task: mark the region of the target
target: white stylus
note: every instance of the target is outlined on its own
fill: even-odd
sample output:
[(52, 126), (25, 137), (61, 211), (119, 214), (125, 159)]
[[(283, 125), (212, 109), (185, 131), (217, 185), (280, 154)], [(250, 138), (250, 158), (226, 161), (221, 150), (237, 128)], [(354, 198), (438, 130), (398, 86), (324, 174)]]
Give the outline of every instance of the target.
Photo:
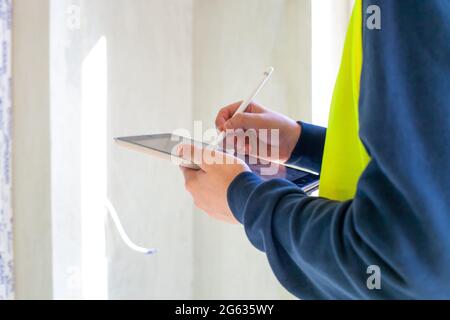
[(145, 248), (137, 245), (133, 242), (130, 239), (124, 229), (121, 223), (117, 213), (114, 207), (108, 199), (106, 199), (105, 204), (105, 206), (111, 217), (117, 230), (118, 231), (120, 236), (126, 245), (131, 249), (137, 252), (149, 255), (155, 254), (158, 250), (151, 248)]
[[(257, 87), (249, 98), (243, 102), (234, 114), (232, 118), (236, 116), (237, 114), (246, 112), (249, 106), (263, 88), (268, 81), (271, 77), (274, 71), (274, 67), (269, 67), (267, 71), (264, 72), (263, 78), (259, 83)], [(222, 131), (218, 136), (213, 146), (216, 147), (226, 138), (226, 131)]]

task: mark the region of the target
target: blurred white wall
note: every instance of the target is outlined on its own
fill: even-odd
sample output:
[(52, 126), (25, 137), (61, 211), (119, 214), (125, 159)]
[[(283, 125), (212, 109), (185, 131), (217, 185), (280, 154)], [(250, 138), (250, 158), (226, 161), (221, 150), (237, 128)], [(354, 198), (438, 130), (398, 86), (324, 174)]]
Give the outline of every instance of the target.
[[(193, 232), (192, 204), (183, 187), (183, 180), (178, 168), (167, 162), (119, 148), (113, 143), (113, 137), (164, 132), (170, 132), (175, 128), (192, 126), (192, 0), (167, 1), (163, 0), (103, 0), (69, 1), (53, 0), (52, 5), (52, 181), (54, 264), (55, 283), (54, 292), (56, 298), (81, 298), (92, 297), (92, 290), (96, 292), (93, 297), (119, 299), (192, 298), (193, 294)], [(108, 280), (106, 288), (102, 288), (102, 270), (96, 262), (106, 252), (92, 251), (92, 247), (103, 241), (102, 226), (97, 224), (97, 233), (92, 227), (100, 210), (82, 193), (93, 185), (99, 186), (92, 192), (100, 192), (102, 182), (106, 185), (108, 197), (116, 208), (130, 237), (138, 243), (158, 248), (157, 256), (144, 256), (130, 251), (122, 242), (112, 224), (107, 224), (106, 247)], [(107, 181), (101, 181), (101, 165), (96, 172), (89, 164), (104, 156), (96, 149), (89, 149), (90, 138), (95, 139), (105, 134)], [(91, 122), (89, 115), (98, 116), (105, 99), (107, 107), (103, 122), (99, 121), (97, 131), (85, 122)], [(81, 18), (79, 26), (73, 19), (78, 10)], [(107, 89), (104, 98), (101, 88)]]
[[(179, 128), (192, 128), (194, 119), (203, 121), (206, 129), (210, 126), (219, 107), (244, 98), (265, 68), (270, 64), (276, 68), (275, 76), (258, 99), (261, 103), (298, 119), (310, 121), (312, 116), (311, 0), (50, 0), (50, 7), (46, 1), (15, 0), (14, 66), (15, 104), (14, 198), (16, 271), (18, 298), (77, 298), (90, 297), (87, 287), (112, 299), (199, 298), (292, 298), (275, 279), (264, 256), (250, 245), (242, 228), (223, 225), (211, 220), (193, 208), (191, 199), (184, 189), (181, 173), (172, 164), (118, 148), (111, 139), (117, 136), (166, 132)], [(147, 257), (131, 252), (121, 241), (111, 223), (106, 224), (106, 248), (101, 248), (104, 228), (98, 225), (99, 199), (90, 208), (83, 191), (96, 185), (92, 192), (102, 192), (103, 185), (131, 237), (138, 243), (159, 249), (158, 255)], [(102, 269), (93, 261), (106, 256), (108, 277), (106, 285), (99, 279), (83, 284), (83, 274), (101, 275)], [(93, 151), (95, 166), (89, 166), (89, 134), (103, 142), (100, 148)], [(103, 102), (106, 106), (104, 120), (95, 131), (88, 115), (91, 107), (94, 116), (101, 115)], [(91, 261), (87, 259), (86, 251), (97, 256)], [(105, 167), (107, 178), (102, 180), (100, 173)], [(78, 11), (80, 20), (75, 19)]]
[(16, 299), (48, 299), (52, 297), (51, 213), (50, 162), (49, 55), (49, 2), (45, 0), (34, 1), (24, 0), (15, 0), (13, 14), (13, 84), (13, 202), (15, 275)]
[[(108, 132), (110, 137), (128, 135), (170, 132), (175, 128), (189, 128), (192, 124), (192, 0), (169, 1), (165, 0), (117, 0), (113, 3), (109, 0), (85, 0), (81, 6), (88, 18), (89, 34), (103, 33), (108, 43)], [(143, 256), (132, 252), (118, 239), (116, 231), (108, 227), (109, 298), (134, 298), (138, 299), (171, 298), (185, 299), (193, 297), (193, 217), (191, 200), (184, 190), (184, 184), (180, 170), (168, 162), (151, 158), (115, 147), (110, 139), (108, 159), (108, 193), (134, 240), (148, 246), (154, 246), (159, 250), (156, 256)], [(98, 25), (92, 21), (102, 21)]]
[[(273, 109), (289, 115), (298, 120), (311, 121), (311, 41), (310, 2), (301, 0), (196, 0), (194, 10), (194, 118), (212, 125), (219, 107), (244, 99), (251, 91), (267, 66), (273, 65), (276, 71), (273, 78), (258, 98), (259, 102)], [(290, 296), (280, 285), (271, 271), (265, 255), (256, 250), (249, 242), (242, 227), (231, 227), (209, 219), (206, 215), (196, 211), (194, 228), (195, 246), (195, 261), (194, 265), (195, 293), (196, 298), (217, 298), (224, 299), (239, 298), (272, 299), (289, 298)]]
[(314, 124), (324, 126), (328, 126), (328, 117), (334, 88), (341, 62), (347, 28), (351, 16), (354, 0), (317, 0), (311, 2), (312, 24), (312, 119)]
[[(204, 121), (204, 127), (213, 126), (215, 113), (221, 105), (240, 99), (248, 94), (254, 82), (268, 65), (274, 65), (277, 70), (275, 78), (260, 97), (262, 102), (275, 109), (305, 120), (310, 120), (310, 12), (309, 1), (288, 0), (216, 1), (167, 1), (125, 0), (112, 2), (104, 0), (72, 2), (52, 1), (52, 111), (53, 221), (55, 296), (67, 298), (83, 296), (83, 220), (80, 214), (80, 189), (84, 188), (79, 179), (80, 167), (78, 154), (84, 149), (80, 130), (83, 121), (79, 114), (83, 104), (81, 65), (99, 39), (105, 38), (107, 50), (107, 94), (108, 115), (106, 121), (108, 129), (108, 193), (134, 240), (159, 248), (159, 253), (153, 257), (143, 257), (129, 251), (121, 242), (112, 226), (108, 226), (108, 298), (282, 298), (289, 297), (275, 279), (264, 256), (250, 245), (241, 227), (224, 226), (208, 219), (198, 211), (194, 220), (192, 205), (177, 168), (168, 163), (117, 148), (110, 138), (117, 136), (171, 131), (178, 128), (191, 128), (194, 119)], [(74, 4), (79, 6), (81, 15), (80, 29), (67, 27), (67, 8)]]

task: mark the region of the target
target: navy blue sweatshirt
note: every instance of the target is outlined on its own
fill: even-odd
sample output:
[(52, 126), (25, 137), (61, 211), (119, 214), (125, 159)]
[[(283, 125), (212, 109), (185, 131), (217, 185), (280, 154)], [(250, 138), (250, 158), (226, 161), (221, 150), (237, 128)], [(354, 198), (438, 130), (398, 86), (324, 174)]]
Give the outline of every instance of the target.
[[(305, 299), (450, 299), (450, 0), (365, 0), (363, 4), (364, 11), (370, 5), (377, 5), (381, 8), (382, 30), (369, 30), (363, 25), (363, 64), (360, 101), (360, 137), (372, 159), (359, 181), (354, 200), (341, 202), (306, 196), (296, 185), (284, 180), (263, 181), (252, 173), (243, 173), (234, 180), (228, 189), (228, 202), (236, 218), (244, 225), (247, 236), (254, 246), (265, 253), (273, 271), (283, 286), (296, 296)], [(320, 168), (325, 137), (325, 129), (303, 124), (303, 132), (290, 162), (313, 169)], [(381, 289), (368, 289), (368, 266), (380, 267)]]

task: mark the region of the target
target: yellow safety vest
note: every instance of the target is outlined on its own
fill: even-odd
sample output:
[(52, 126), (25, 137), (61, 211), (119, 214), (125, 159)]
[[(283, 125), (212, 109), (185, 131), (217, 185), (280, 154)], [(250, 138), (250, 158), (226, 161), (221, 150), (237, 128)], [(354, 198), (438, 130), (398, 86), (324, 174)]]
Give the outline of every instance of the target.
[(367, 166), (370, 160), (366, 150), (359, 137), (359, 119), (358, 115), (361, 75), (363, 58), (362, 37), (363, 20), (362, 15), (362, 0), (356, 1), (346, 38), (344, 52), (331, 106), (321, 174), (320, 196), (330, 199), (344, 201), (354, 198), (356, 192), (358, 180)]

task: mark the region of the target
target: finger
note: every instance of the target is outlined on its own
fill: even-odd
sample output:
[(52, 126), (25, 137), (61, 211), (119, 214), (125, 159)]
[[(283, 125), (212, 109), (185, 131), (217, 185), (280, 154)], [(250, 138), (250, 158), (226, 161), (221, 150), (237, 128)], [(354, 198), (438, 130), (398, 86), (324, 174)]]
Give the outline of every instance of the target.
[(192, 169), (182, 166), (180, 166), (180, 170), (181, 170), (186, 181), (188, 180), (192, 180), (192, 179), (196, 178), (197, 175), (199, 171), (197, 170)]
[(265, 119), (264, 114), (254, 113), (241, 113), (236, 115), (232, 118), (226, 122), (224, 126), (226, 130), (234, 130), (241, 129), (245, 130), (252, 129), (267, 129), (268, 124)]
[(225, 107), (220, 110), (216, 118), (215, 125), (216, 123), (216, 128), (221, 131), (223, 131), (225, 122), (229, 120), (235, 113), (242, 103), (243, 102), (238, 102), (233, 104), (232, 104)]
[(180, 167), (180, 168), (183, 174), (186, 184), (190, 183), (196, 180), (200, 171), (191, 169), (181, 166)]
[(245, 137), (240, 137), (237, 135), (231, 137), (227, 137), (226, 142), (226, 150), (233, 150), (239, 155), (246, 155), (251, 153), (252, 147)]
[(188, 169), (190, 168), (180, 167), (181, 170), (184, 176), (185, 182), (185, 188), (189, 193), (193, 194), (195, 191), (199, 182), (199, 178), (201, 174), (205, 174), (204, 173), (203, 171)]
[(191, 144), (185, 145), (187, 144), (183, 144), (178, 147), (178, 153), (181, 158), (185, 160), (193, 163), (199, 166), (203, 171), (207, 172), (210, 167), (210, 165), (215, 163), (216, 151), (208, 148), (204, 149)]
[(248, 143), (246, 143), (243, 145), (238, 143), (237, 146), (236, 150), (238, 154), (245, 155), (250, 155), (252, 152), (254, 148), (252, 148), (252, 145)]
[[(238, 103), (233, 104), (223, 108), (219, 113), (216, 119), (216, 128), (220, 130), (220, 131), (224, 131), (226, 129), (225, 127), (225, 123), (231, 119), (235, 114), (239, 107), (241, 106), (242, 102), (238, 102)], [(252, 114), (256, 113), (260, 113), (261, 114), (266, 112), (267, 110), (263, 107), (257, 104), (258, 103), (251, 102), (247, 108), (248, 109), (244, 112)]]

